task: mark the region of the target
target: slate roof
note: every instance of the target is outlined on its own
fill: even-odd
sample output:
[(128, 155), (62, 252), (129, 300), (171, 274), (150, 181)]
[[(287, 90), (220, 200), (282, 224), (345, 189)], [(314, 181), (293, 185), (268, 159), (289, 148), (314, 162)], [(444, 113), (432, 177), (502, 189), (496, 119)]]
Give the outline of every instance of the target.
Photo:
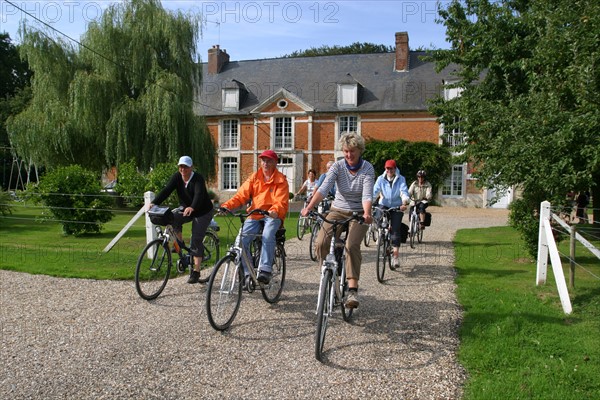
[[(418, 58), (426, 53), (412, 50), (409, 54), (409, 71), (394, 71), (395, 53), (357, 54), (328, 56), (235, 61), (228, 62), (218, 74), (208, 75), (207, 70), (207, 63), (203, 63), (203, 81), (201, 93), (197, 100), (200, 104), (197, 111), (203, 116), (247, 115), (258, 105), (283, 88), (296, 95), (317, 112), (353, 112), (358, 113), (384, 111), (423, 111), (427, 109), (427, 100), (442, 93), (442, 81), (450, 77), (451, 67), (439, 73), (435, 72), (434, 63), (424, 62)], [(359, 86), (358, 108), (339, 108), (337, 104), (337, 83), (357, 82)], [(237, 86), (242, 87), (239, 111), (222, 111), (221, 88)]]

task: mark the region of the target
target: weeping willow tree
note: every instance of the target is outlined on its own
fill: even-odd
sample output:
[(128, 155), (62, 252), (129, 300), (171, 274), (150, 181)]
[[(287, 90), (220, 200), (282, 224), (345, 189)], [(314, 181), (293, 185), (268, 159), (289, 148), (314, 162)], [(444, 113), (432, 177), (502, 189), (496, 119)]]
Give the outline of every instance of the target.
[(101, 19), (90, 24), (77, 49), (65, 41), (53, 39), (44, 33), (22, 25), (22, 54), (34, 72), (32, 101), (24, 111), (8, 121), (8, 125), (12, 144), (20, 155), (40, 165), (53, 166), (75, 164), (96, 168), (117, 165), (135, 158), (140, 169), (145, 170), (161, 162), (173, 162), (182, 154), (191, 155), (199, 169), (209, 176), (213, 174), (215, 148), (203, 119), (193, 113), (194, 98), (201, 82), (201, 68), (197, 61), (196, 45), (201, 26), (198, 17), (165, 11), (158, 0), (131, 0), (126, 2), (113, 4), (104, 12)]

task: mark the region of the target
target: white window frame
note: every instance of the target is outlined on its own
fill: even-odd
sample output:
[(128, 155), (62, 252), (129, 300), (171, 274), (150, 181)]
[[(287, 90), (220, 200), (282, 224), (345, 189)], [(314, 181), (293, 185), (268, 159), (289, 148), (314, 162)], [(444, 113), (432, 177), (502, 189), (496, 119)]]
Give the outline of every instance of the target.
[[(239, 143), (240, 121), (237, 119), (223, 119), (220, 124), (221, 132), (221, 149), (226, 150), (235, 150), (239, 149)], [(235, 125), (235, 133), (231, 128)]]
[(358, 96), (358, 84), (345, 83), (347, 84), (337, 84), (337, 99), (338, 107), (343, 108), (356, 108), (358, 104), (357, 102)]
[(239, 187), (239, 163), (237, 157), (221, 157), (221, 182), (222, 190), (237, 190)]
[(239, 89), (235, 88), (223, 88), (222, 91), (222, 106), (223, 110), (232, 110), (239, 111)]
[[(294, 118), (289, 116), (278, 116), (272, 118), (272, 122), (271, 129), (273, 141), (272, 146), (274, 150), (293, 150), (294, 142)], [(280, 122), (283, 122), (283, 126), (280, 127)], [(289, 126), (286, 126), (288, 121), (289, 119)]]
[[(460, 126), (460, 118), (455, 116), (453, 125), (456, 126), (450, 130), (446, 130), (444, 127), (444, 142), (451, 148), (458, 147), (464, 145), (466, 138), (465, 134), (462, 130)], [(458, 120), (458, 127), (455, 125)]]
[(452, 165), (450, 174), (445, 180), (442, 186), (442, 196), (446, 198), (460, 198), (464, 197), (466, 181), (465, 176), (465, 172), (466, 168), (465, 164), (455, 164)]

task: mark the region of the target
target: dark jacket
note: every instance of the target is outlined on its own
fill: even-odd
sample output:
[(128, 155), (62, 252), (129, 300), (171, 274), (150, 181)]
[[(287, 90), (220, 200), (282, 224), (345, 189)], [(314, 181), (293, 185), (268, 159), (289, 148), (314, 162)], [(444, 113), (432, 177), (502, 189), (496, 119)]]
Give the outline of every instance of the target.
[(191, 207), (195, 210), (191, 216), (196, 217), (203, 215), (212, 210), (213, 205), (209, 197), (204, 178), (201, 174), (194, 172), (186, 188), (181, 173), (175, 172), (167, 184), (154, 200), (152, 204), (160, 205), (175, 189), (177, 192), (180, 206), (184, 207)]

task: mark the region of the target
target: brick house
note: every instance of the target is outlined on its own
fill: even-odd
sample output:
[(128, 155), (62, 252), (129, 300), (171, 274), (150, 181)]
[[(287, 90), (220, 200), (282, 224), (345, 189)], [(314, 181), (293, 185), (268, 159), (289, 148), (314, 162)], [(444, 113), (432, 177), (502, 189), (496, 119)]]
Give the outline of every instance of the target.
[[(318, 175), (324, 171), (326, 162), (342, 156), (336, 140), (345, 132), (356, 131), (367, 139), (425, 141), (441, 144), (443, 129), (427, 110), (427, 99), (440, 95), (452, 96), (443, 87), (452, 77), (450, 69), (436, 73), (433, 63), (424, 62), (419, 58), (424, 52), (409, 50), (407, 32), (395, 33), (396, 48), (394, 53), (338, 55), (331, 56), (232, 61), (226, 51), (216, 46), (208, 50), (208, 62), (203, 64), (203, 81), (195, 111), (205, 117), (210, 132), (218, 146), (217, 165), (217, 178), (209, 183), (222, 201), (229, 198), (249, 175), (258, 168), (257, 154), (268, 148), (274, 149), (280, 157), (279, 169), (287, 176), (292, 192), (298, 190), (304, 180), (308, 169), (315, 169)], [(442, 204), (464, 206), (469, 205), (482, 206), (485, 194), (475, 188), (468, 176), (467, 164), (454, 166), (444, 187), (438, 190), (438, 201)], [(454, 132), (452, 139), (461, 140), (461, 132)]]

